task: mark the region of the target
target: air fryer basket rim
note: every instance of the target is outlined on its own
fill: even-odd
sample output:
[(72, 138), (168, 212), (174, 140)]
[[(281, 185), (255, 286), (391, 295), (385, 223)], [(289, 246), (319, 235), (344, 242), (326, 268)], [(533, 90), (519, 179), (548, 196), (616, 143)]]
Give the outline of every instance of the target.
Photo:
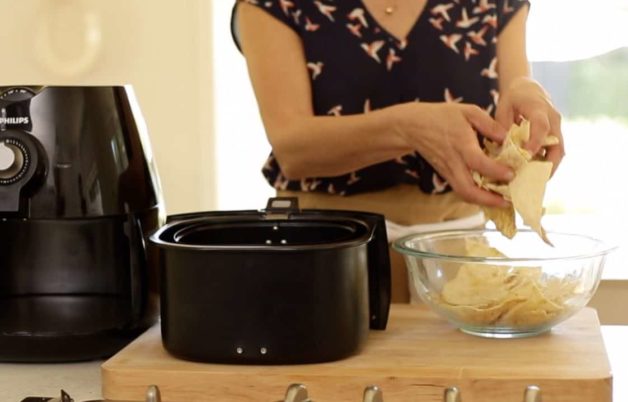
[[(241, 251), (248, 250), (280, 252), (315, 250), (350, 247), (360, 244), (368, 243), (374, 236), (372, 225), (365, 221), (353, 216), (331, 215), (325, 215), (326, 210), (304, 210), (298, 214), (291, 214), (288, 219), (265, 219), (263, 214), (258, 211), (250, 211), (226, 211), (221, 213), (211, 212), (202, 212), (186, 214), (184, 220), (174, 220), (161, 227), (148, 238), (151, 243), (160, 248), (186, 250), (224, 250)], [(354, 236), (347, 240), (292, 245), (262, 244), (257, 245), (237, 244), (230, 245), (196, 244), (187, 244), (178, 242), (173, 238), (181, 231), (199, 225), (224, 225), (245, 223), (255, 225), (279, 225), (287, 223), (294, 224), (307, 223), (335, 224), (340, 226), (356, 228)]]

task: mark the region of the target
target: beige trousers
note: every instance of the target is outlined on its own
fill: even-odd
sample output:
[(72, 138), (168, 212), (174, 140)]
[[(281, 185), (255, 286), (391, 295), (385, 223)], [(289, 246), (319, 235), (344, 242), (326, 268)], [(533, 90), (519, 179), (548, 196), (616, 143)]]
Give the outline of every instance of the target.
[[(284, 197), (298, 197), (300, 208), (315, 209), (334, 209), (363, 211), (383, 214), (387, 220), (403, 225), (410, 225), (441, 222), (470, 216), (479, 212), (479, 207), (465, 202), (452, 192), (436, 195), (424, 194), (416, 186), (408, 185), (399, 185), (382, 191), (372, 192), (348, 196), (343, 196), (321, 193), (285, 191), (278, 191), (277, 195)], [(410, 296), (407, 271), (402, 256), (390, 247), (390, 254), (392, 282), (392, 302), (409, 302)]]

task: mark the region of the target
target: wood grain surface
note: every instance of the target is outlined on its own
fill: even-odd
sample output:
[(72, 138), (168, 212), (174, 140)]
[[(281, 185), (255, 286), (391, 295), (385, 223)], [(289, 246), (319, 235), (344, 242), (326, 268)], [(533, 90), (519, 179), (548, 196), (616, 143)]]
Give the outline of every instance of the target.
[(595, 309), (586, 308), (548, 333), (534, 337), (518, 339), (487, 339), (464, 334), (422, 306), (393, 304), (387, 331), (371, 331), (366, 347), (358, 354), (344, 360), (320, 364), (279, 366), (253, 366), (208, 364), (183, 361), (170, 356), (162, 346), (159, 326), (152, 328), (102, 365), (103, 397), (115, 400), (142, 400), (147, 385), (158, 384), (164, 402), (274, 402), (282, 400), (289, 385), (295, 383), (306, 384), (311, 399), (316, 402), (361, 402), (364, 388), (376, 384), (383, 390), (384, 402), (442, 402), (445, 387), (456, 386), (461, 390), (462, 402), (523, 402), (524, 389), (529, 385), (540, 386), (544, 402), (610, 402), (612, 398), (612, 376)]

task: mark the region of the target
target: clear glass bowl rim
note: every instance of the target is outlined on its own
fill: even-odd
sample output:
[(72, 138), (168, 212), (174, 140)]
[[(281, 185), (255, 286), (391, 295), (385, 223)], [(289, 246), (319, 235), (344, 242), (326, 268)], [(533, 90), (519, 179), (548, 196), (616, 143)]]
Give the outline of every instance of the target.
[[(441, 254), (428, 251), (422, 251), (410, 248), (404, 244), (411, 240), (422, 240), (443, 238), (452, 236), (471, 235), (480, 235), (488, 233), (503, 235), (496, 229), (460, 229), (456, 230), (441, 230), (418, 233), (407, 235), (398, 239), (393, 242), (393, 248), (397, 251), (405, 255), (426, 259), (437, 259), (455, 262), (489, 262), (494, 263), (529, 262), (564, 261), (573, 260), (588, 259), (606, 255), (618, 248), (618, 246), (588, 235), (555, 231), (547, 231), (548, 238), (552, 235), (585, 239), (595, 242), (601, 247), (591, 252), (581, 253), (575, 253), (572, 255), (549, 257), (517, 257), (513, 258), (495, 257), (481, 257)], [(529, 229), (522, 229), (517, 232), (528, 233), (538, 236), (537, 233)]]

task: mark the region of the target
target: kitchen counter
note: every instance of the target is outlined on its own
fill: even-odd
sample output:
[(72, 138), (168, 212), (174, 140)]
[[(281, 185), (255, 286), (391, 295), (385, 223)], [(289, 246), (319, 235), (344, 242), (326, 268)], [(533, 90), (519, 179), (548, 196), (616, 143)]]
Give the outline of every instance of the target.
[[(101, 398), (100, 366), (102, 361), (67, 364), (0, 364), (0, 402), (20, 402), (25, 396), (59, 396), (61, 388), (65, 389), (77, 402)], [(609, 356), (614, 378), (614, 384), (613, 401), (618, 402), (628, 401), (628, 337), (628, 326), (602, 326), (602, 332)]]

